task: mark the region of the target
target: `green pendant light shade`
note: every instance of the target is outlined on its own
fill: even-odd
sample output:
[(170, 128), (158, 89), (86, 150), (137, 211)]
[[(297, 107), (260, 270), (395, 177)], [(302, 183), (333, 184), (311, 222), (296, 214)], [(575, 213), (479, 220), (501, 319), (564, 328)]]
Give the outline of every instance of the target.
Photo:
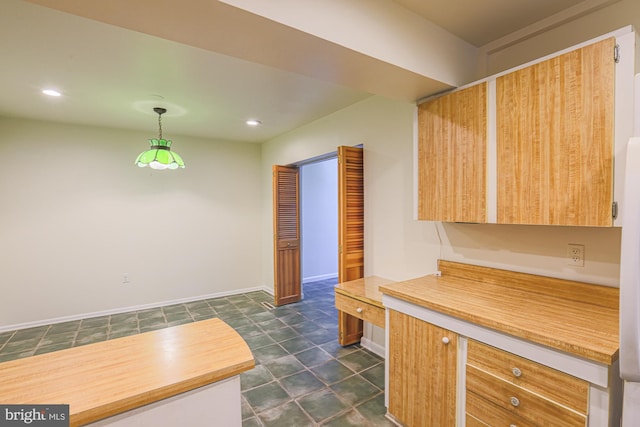
[(184, 162), (180, 155), (170, 150), (172, 141), (164, 139), (162, 137), (161, 115), (167, 111), (163, 108), (157, 107), (153, 110), (158, 114), (159, 132), (159, 138), (149, 139), (150, 149), (143, 152), (136, 159), (135, 164), (140, 167), (149, 167), (156, 170), (171, 169), (185, 168)]
[(136, 165), (140, 167), (144, 167), (148, 166), (154, 169), (160, 170), (165, 169), (171, 169), (184, 168), (185, 165), (183, 160), (179, 154), (170, 151), (171, 140), (159, 139), (149, 139), (150, 149), (145, 151), (139, 155), (135, 162)]

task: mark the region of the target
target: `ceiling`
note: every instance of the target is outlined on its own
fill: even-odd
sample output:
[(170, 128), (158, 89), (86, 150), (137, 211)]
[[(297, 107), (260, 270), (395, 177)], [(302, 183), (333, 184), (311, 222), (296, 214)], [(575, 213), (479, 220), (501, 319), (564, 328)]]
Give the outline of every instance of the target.
[(400, 5), (420, 15), (464, 40), (478, 47), (482, 46), (575, 6), (575, 13), (582, 13), (612, 2), (608, 1), (563, 0), (494, 0), (480, 1), (476, 0), (394, 0)]
[[(2, 0), (0, 7), (0, 51), (3, 57), (0, 72), (0, 115), (69, 123), (146, 131), (151, 138), (157, 131), (157, 116), (152, 109), (159, 105), (168, 109), (163, 118), (163, 127), (166, 138), (178, 134), (231, 141), (262, 142), (325, 116), (369, 97), (372, 93), (282, 70), (51, 9), (19, 0)], [(580, 3), (585, 0), (431, 0), (394, 0), (400, 4), (476, 46), (483, 45)], [(43, 96), (39, 91), (48, 87), (60, 90), (64, 95), (56, 99)], [(245, 119), (261, 119), (262, 126), (252, 128), (245, 126)]]

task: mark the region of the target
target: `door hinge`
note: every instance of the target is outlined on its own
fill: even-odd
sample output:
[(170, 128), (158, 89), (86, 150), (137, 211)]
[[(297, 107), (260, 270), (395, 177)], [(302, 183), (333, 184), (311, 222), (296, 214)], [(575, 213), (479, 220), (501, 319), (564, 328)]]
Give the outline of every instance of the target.
[(616, 44), (614, 48), (614, 59), (615, 63), (619, 63), (620, 59), (620, 45), (618, 44)]
[(614, 220), (617, 219), (618, 213), (618, 204), (617, 202), (613, 202), (612, 207), (612, 216)]

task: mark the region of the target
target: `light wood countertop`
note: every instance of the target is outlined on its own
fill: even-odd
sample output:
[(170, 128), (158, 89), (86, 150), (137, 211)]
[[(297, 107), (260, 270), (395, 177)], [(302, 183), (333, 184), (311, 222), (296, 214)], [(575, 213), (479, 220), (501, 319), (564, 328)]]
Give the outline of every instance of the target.
[(70, 404), (70, 426), (79, 426), (234, 376), (253, 367), (254, 361), (251, 351), (245, 342), (235, 330), (218, 318), (201, 321), (121, 338), (6, 362), (0, 364), (0, 401), (4, 404)]
[(619, 340), (619, 289), (565, 280), (440, 260), (439, 266), (442, 276), (427, 276), (380, 287), (382, 293), (467, 321), (610, 366), (618, 358)]
[(361, 301), (383, 308), (382, 301), (382, 294), (379, 289), (380, 286), (387, 285), (394, 283), (393, 281), (383, 278), (375, 276), (371, 276), (362, 278), (337, 284), (335, 287), (336, 292)]

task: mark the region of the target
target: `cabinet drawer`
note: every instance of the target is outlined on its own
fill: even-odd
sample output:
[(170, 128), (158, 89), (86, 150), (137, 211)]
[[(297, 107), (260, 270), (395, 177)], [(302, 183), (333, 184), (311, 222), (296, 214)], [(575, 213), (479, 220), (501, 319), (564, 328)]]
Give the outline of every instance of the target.
[(385, 309), (346, 296), (336, 292), (335, 297), (335, 304), (337, 309), (368, 322), (372, 323), (377, 326), (384, 328), (385, 326)]
[(496, 427), (508, 427), (512, 426), (521, 427), (535, 427), (535, 425), (491, 402), (471, 392), (466, 392), (466, 427), (483, 427), (487, 426)]
[(586, 423), (586, 416), (529, 391), (470, 365), (467, 365), (466, 378), (467, 391), (479, 395), (514, 415), (521, 417), (524, 421), (536, 425), (561, 425), (567, 427), (584, 427)]
[(468, 427), (492, 427), (487, 424), (479, 420), (468, 413), (466, 413), (465, 416), (465, 426)]
[(484, 344), (469, 339), (468, 346), (468, 358), (467, 363), (509, 382), (534, 392), (586, 415), (588, 406), (588, 394), (589, 386), (587, 382), (564, 373), (529, 360)]

